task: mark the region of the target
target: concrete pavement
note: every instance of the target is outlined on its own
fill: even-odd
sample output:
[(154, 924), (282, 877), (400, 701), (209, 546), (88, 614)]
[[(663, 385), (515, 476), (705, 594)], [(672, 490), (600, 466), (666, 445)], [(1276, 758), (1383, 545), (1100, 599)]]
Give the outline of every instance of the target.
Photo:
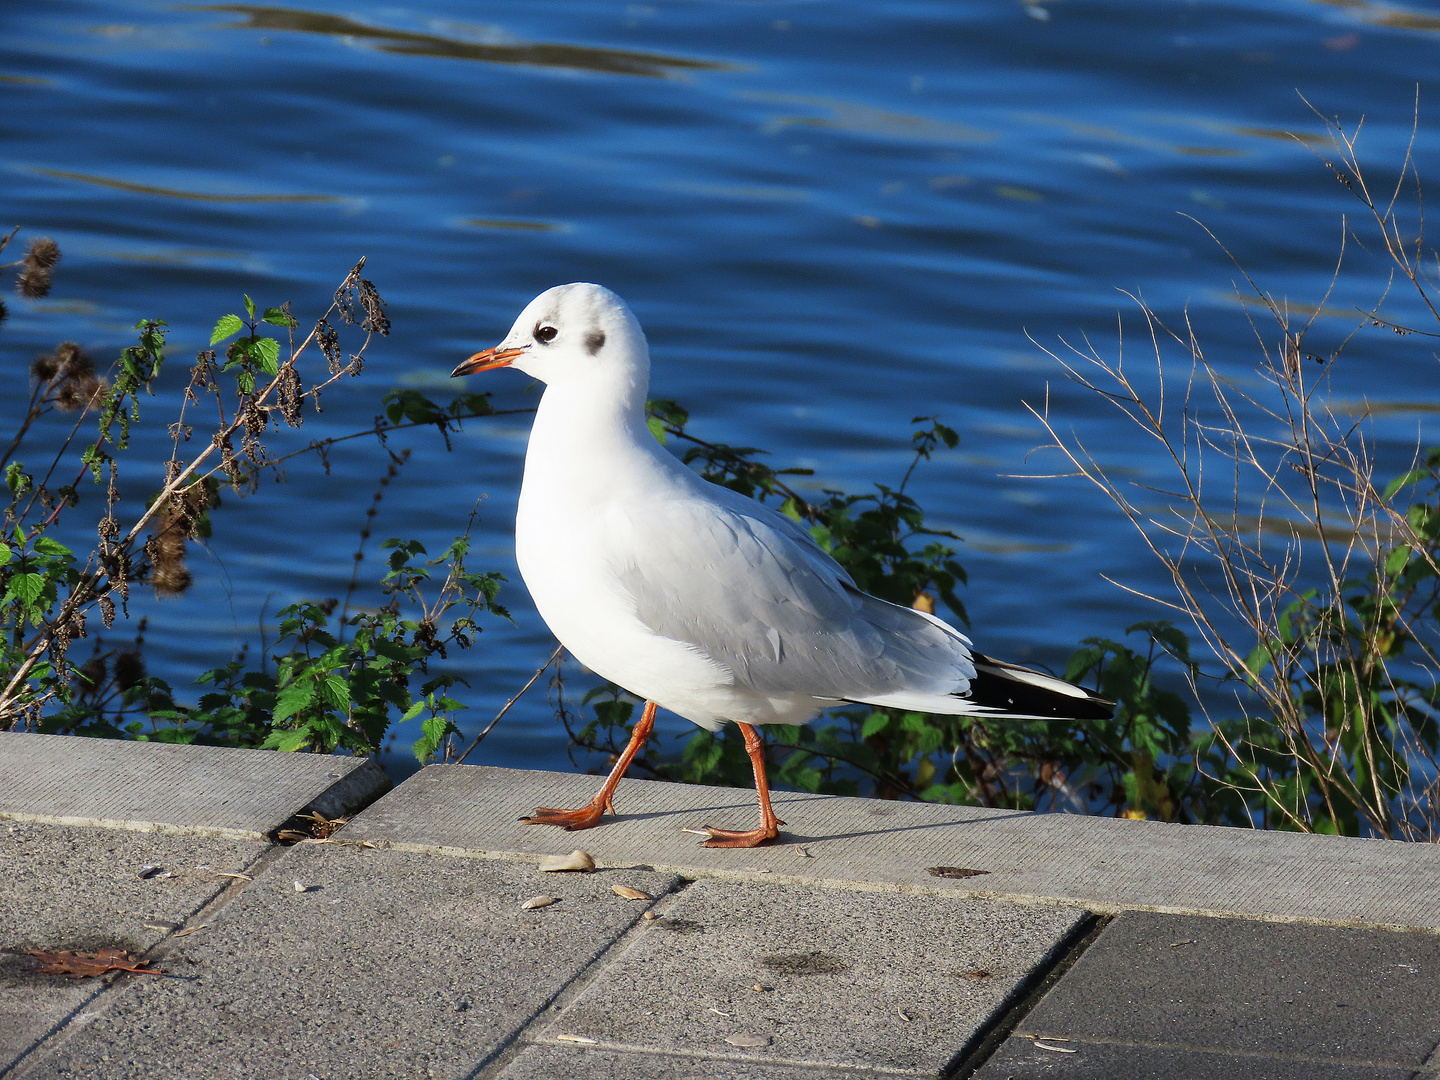
[[(0, 748), (0, 1077), (272, 1077), (299, 1080), (381, 1077), (831, 1080), (866, 1077), (1015, 1077), (1440, 1078), (1440, 850), (1426, 846), (781, 794), (776, 809), (788, 824), (779, 844), (754, 851), (710, 851), (681, 827), (748, 824), (754, 804), (749, 792), (629, 781), (616, 794), (619, 817), (583, 834), (522, 826), (514, 819), (537, 805), (579, 805), (599, 782), (592, 777), (467, 767), (429, 767), (393, 791), (355, 759), (1, 734)], [(165, 975), (116, 974), (81, 980), (37, 974), (25, 948), (91, 950), (107, 945), (150, 959)], [(284, 847), (272, 838), (300, 812), (323, 806), (326, 818), (361, 811), (331, 838)], [(595, 856), (595, 873), (540, 873), (538, 858), (580, 847)]]

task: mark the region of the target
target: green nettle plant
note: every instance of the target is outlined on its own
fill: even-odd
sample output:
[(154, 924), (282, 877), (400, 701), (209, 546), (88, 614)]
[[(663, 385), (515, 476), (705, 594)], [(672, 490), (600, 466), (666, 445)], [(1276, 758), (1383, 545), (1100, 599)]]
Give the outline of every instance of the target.
[[(149, 586), (161, 595), (181, 596), (192, 582), (185, 560), (188, 542), (209, 537), (223, 491), (254, 495), (260, 474), (301, 453), (325, 454), (339, 442), (427, 425), (447, 436), (465, 419), (490, 413), (484, 395), (462, 395), (443, 408), (413, 391), (391, 391), (371, 428), (273, 457), (262, 440), (272, 426), (301, 427), (307, 402), (318, 410), (321, 392), (340, 378), (359, 376), (371, 340), (390, 331), (381, 296), (360, 273), (364, 259), (343, 280), (327, 310), (300, 340), (288, 305), (261, 309), (244, 296), (244, 314), (223, 315), (191, 368), (159, 490), (123, 522), (119, 481), (143, 400), (157, 383), (165, 357), (166, 324), (158, 319), (137, 323), (138, 339), (102, 378), (85, 352), (70, 342), (33, 362), (31, 401), (2, 461), (9, 496), (0, 543), (0, 728), (296, 750), (378, 752), (395, 722), (422, 719), (416, 755), (427, 761), (455, 732), (454, 674), (429, 672), (431, 662), (473, 645), (481, 614), (507, 615), (497, 601), (501, 577), (466, 569), (469, 529), (433, 561), (416, 540), (391, 540), (380, 588), (387, 602), (376, 611), (347, 612), (358, 582), (353, 579), (338, 618), (338, 601), (293, 604), (279, 612), (279, 639), (251, 665), (246, 654), (197, 678), (204, 691), (196, 706), (181, 705), (165, 681), (147, 674), (142, 651), (144, 622), (133, 646), (107, 649), (98, 634), (90, 657), (75, 663), (73, 644), (125, 615), (132, 587)], [(80, 555), (48, 534), (61, 519), (79, 515), (85, 483), (101, 492), (92, 549)], [(19, 288), (27, 297), (45, 295), (59, 251), (49, 240), (35, 240), (20, 265)], [(67, 436), (42, 451), (43, 469), (29, 469), (18, 457), (38, 420), (53, 412), (76, 414)], [(363, 335), (346, 355), (336, 322)], [(392, 454), (382, 491), (409, 453)], [(307, 388), (302, 364), (324, 365)], [(371, 505), (361, 547), (377, 510)]]

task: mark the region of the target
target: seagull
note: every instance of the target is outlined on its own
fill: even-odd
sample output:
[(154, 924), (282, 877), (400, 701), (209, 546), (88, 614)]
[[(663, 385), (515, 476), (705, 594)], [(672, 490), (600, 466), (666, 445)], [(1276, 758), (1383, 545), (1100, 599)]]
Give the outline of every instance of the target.
[(649, 430), (645, 415), (651, 361), (643, 329), (622, 298), (598, 284), (576, 283), (550, 288), (527, 305), (501, 343), (470, 356), (452, 371), (456, 377), (510, 366), (546, 384), (529, 437), (515, 530), (517, 565), (539, 613), (560, 643), (584, 666), (646, 701), (628, 743), (596, 797), (579, 809), (538, 808), (522, 822), (583, 830), (599, 824), (625, 771), (652, 731), (659, 706), (711, 731), (737, 723), (754, 771), (761, 823), (753, 830), (704, 829), (706, 847), (752, 847), (776, 839), (781, 824), (771, 806), (759, 724), (806, 724), (827, 708), (853, 702), (926, 713), (1014, 719), (1110, 717), (1113, 703), (1049, 675), (982, 656), (964, 634), (932, 614), (866, 595), (801, 524), (744, 495), (706, 481), (668, 452)]

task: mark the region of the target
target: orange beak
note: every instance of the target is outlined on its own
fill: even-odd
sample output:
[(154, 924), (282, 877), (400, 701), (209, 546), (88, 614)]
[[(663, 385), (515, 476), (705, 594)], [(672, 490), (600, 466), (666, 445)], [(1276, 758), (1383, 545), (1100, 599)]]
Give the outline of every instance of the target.
[(471, 356), (453, 370), (451, 377), (458, 377), (509, 366), (515, 358), (524, 354), (526, 350), (522, 348), (503, 349), (497, 346), (479, 352)]

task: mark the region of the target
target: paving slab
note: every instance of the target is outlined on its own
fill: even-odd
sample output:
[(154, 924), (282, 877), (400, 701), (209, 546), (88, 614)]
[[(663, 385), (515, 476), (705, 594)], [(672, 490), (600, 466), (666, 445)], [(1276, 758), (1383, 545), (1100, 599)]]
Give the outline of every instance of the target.
[[(207, 929), (166, 944), (163, 965), (177, 977), (132, 979), (95, 1002), (84, 1024), (66, 1027), (17, 1074), (24, 1078), (100, 1077), (106, 1080), (173, 1080), (227, 1076), (335, 1080), (363, 1077), (468, 1077), (638, 919), (646, 905), (616, 896), (611, 887), (619, 882), (660, 896), (677, 881), (669, 875), (630, 871), (575, 875), (541, 874), (532, 866), (322, 844), (303, 844), (286, 850), (216, 916)], [(560, 898), (553, 906), (524, 911), (522, 901), (542, 893)]]
[(343, 816), (376, 798), (390, 786), (382, 770), (367, 758), (20, 733), (0, 733), (0, 819), (263, 840), (298, 812), (312, 808), (330, 818)]
[(1010, 1038), (980, 1071), (974, 1072), (972, 1080), (1179, 1080), (1382, 1080), (1418, 1080), (1414, 1068), (1342, 1064), (1326, 1059), (1277, 1058), (1264, 1055), (1248, 1056), (1218, 1053), (1195, 1048), (1157, 1048), (1134, 1045), (1111, 1046), (1101, 1043), (1037, 1043), (1023, 1038)]
[(967, 901), (962, 898), (885, 894), (701, 880), (661, 905), (662, 917), (648, 924), (535, 1039), (541, 1043), (592, 1039), (600, 1049), (707, 1055), (775, 1064), (878, 1070), (893, 1074), (936, 1076), (984, 1030), (1020, 989), (1090, 918), (1080, 910)]
[[(1440, 936), (1166, 915), (1135, 912), (1116, 918), (1017, 1027), (1004, 1050), (976, 1075), (983, 1080), (1014, 1075), (1165, 1075), (1164, 1062), (1199, 1055), (1216, 1059), (1215, 1071), (1196, 1075), (1334, 1076), (1411, 1075), (1440, 1044)], [(1037, 1050), (1037, 1043), (1063, 1049)]]
[(237, 879), (224, 875), (244, 873), (269, 846), (260, 842), (150, 834), (0, 821), (0, 1013), (0, 1074), (106, 985), (102, 980), (31, 975), (35, 962), (22, 950), (89, 951), (114, 946), (138, 955), (156, 944)]
[[(707, 825), (751, 827), (756, 814), (753, 792), (627, 779), (614, 796), (619, 815), (584, 833), (586, 848), (606, 865), (646, 864), (686, 875), (746, 879), (762, 873), (782, 882), (1082, 906), (1101, 913), (1141, 910), (1440, 931), (1440, 846), (1227, 828), (787, 793), (775, 794), (776, 812), (787, 823), (777, 844), (748, 851), (705, 849), (684, 829)], [(437, 764), (416, 774), (353, 821), (345, 835), (405, 850), (523, 859), (570, 850), (578, 834), (517, 822), (536, 806), (583, 806), (600, 784), (595, 776)]]
[(608, 1051), (582, 1047), (532, 1046), (523, 1051), (499, 1076), (499, 1080), (555, 1080), (559, 1078), (583, 1078), (587, 1080), (866, 1080), (894, 1075), (866, 1070), (817, 1068), (713, 1057)]

